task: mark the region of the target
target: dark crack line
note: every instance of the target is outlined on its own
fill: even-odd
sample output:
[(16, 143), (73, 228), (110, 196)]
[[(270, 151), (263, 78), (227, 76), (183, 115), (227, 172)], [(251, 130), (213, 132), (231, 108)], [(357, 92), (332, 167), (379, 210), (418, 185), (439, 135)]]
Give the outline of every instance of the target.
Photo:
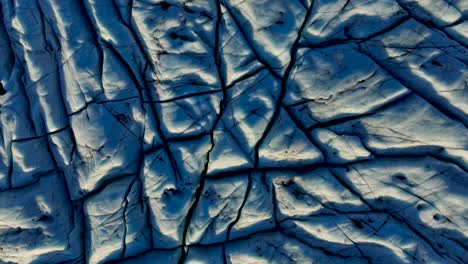
[[(151, 116), (155, 119), (156, 127), (157, 132), (162, 141), (164, 150), (168, 156), (171, 166), (175, 173), (176, 180), (181, 181), (182, 177), (177, 167), (177, 164), (170, 149), (167, 138), (163, 132), (161, 125), (162, 123), (155, 105), (150, 103), (149, 106), (150, 106)], [(154, 65), (149, 55), (143, 46), (142, 41), (138, 36), (139, 36), (135, 30), (134, 22), (132, 18), (132, 24), (128, 27), (140, 52), (146, 60), (146, 65), (148, 65), (152, 68), (152, 72), (155, 72)], [(144, 82), (143, 88), (144, 88), (151, 102), (158, 101), (153, 98), (151, 90), (146, 79), (147, 78), (143, 78)], [(130, 7), (130, 11), (133, 10), (133, 0), (129, 2)], [(130, 17), (133, 17), (130, 12)]]
[(231, 9), (223, 3), (223, 5), (236, 25), (237, 28), (243, 37), (244, 39), (246, 44), (247, 44), (257, 60), (258, 61), (266, 68), (267, 68), (270, 73), (277, 79), (281, 80), (282, 78), (268, 63), (268, 62), (263, 59), (253, 45), (248, 37), (248, 36), (244, 28)]
[(421, 92), (413, 87), (407, 82), (403, 79), (397, 76), (377, 59), (367, 52), (363, 50), (362, 46), (359, 45), (358, 51), (368, 57), (382, 69), (392, 77), (421, 98), (423, 99), (436, 109), (451, 119), (461, 124), (468, 130), (468, 124), (461, 119), (457, 114), (452, 112), (451, 110), (447, 109), (441, 104), (429, 96)]
[(330, 120), (329, 121), (319, 122), (308, 127), (305, 131), (311, 131), (317, 128), (326, 128), (332, 126), (339, 125), (346, 122), (355, 121), (359, 120), (366, 117), (372, 116), (383, 111), (387, 109), (395, 106), (395, 104), (408, 98), (414, 94), (409, 90), (402, 94), (397, 96), (391, 100), (388, 101), (379, 106), (377, 106), (364, 113), (348, 116), (346, 116)]
[[(440, 27), (436, 25), (436, 24), (429, 20), (424, 21), (413, 14), (411, 9), (404, 4), (401, 0), (395, 0), (398, 5), (410, 15), (413, 19), (422, 24), (428, 27), (436, 30), (443, 33), (449, 39), (453, 41), (466, 48), (468, 48), (468, 46), (454, 38), (448, 33), (446, 32), (444, 27)], [(459, 23), (458, 21), (454, 21), (455, 24)], [(450, 26), (450, 25), (451, 24), (447, 25)]]
[(303, 48), (318, 49), (327, 48), (339, 45), (344, 45), (352, 43), (356, 43), (357, 44), (369, 41), (375, 38), (383, 35), (395, 29), (404, 23), (410, 20), (412, 18), (408, 15), (401, 18), (397, 21), (389, 26), (379, 31), (373, 33), (366, 37), (362, 38), (356, 38), (349, 35), (345, 33), (347, 39), (335, 39), (329, 40), (316, 44), (299, 44), (299, 47)]
[(100, 182), (97, 186), (97, 187), (93, 189), (94, 190), (88, 192), (84, 195), (78, 199), (73, 200), (76, 201), (84, 201), (88, 199), (90, 197), (95, 195), (99, 193), (110, 184), (119, 180), (135, 175), (135, 173), (129, 173), (127, 174), (123, 174), (110, 178), (105, 179), (101, 181)]
[(126, 246), (127, 226), (127, 216), (128, 202), (129, 204), (128, 198), (130, 191), (131, 193), (132, 188), (136, 181), (136, 178), (134, 178), (129, 185), (124, 196), (124, 205), (122, 215), (124, 230), (122, 238), (122, 248), (120, 256), (120, 258), (124, 258), (126, 253)]
[(179, 264), (183, 264), (186, 259), (188, 254), (187, 241), (187, 234), (195, 211), (200, 201), (201, 195), (203, 191), (207, 177), (206, 176), (210, 159), (210, 155), (214, 148), (214, 132), (223, 115), (227, 105), (227, 97), (225, 80), (224, 80), (222, 68), (222, 63), (219, 55), (220, 39), (219, 40), (220, 32), (220, 28), (222, 21), (221, 5), (220, 0), (216, 0), (217, 10), (217, 17), (215, 29), (215, 37), (214, 50), (213, 55), (217, 70), (218, 78), (219, 78), (223, 94), (222, 100), (220, 101), (219, 112), (210, 133), (211, 135), (210, 139), (211, 143), (211, 147), (207, 153), (206, 159), (203, 170), (200, 176), (200, 182), (196, 189), (195, 194), (195, 199), (190, 208), (187, 214), (182, 236), (182, 251), (180, 259), (178, 261)]
[(24, 142), (33, 140), (38, 139), (44, 138), (51, 135), (57, 134), (66, 130), (70, 128), (70, 125), (68, 124), (64, 127), (51, 132), (48, 132), (44, 134), (32, 137), (22, 138), (16, 139), (14, 139), (10, 142)]
[[(274, 111), (270, 120), (262, 135), (262, 136), (254, 147), (255, 151), (254, 167), (257, 168), (259, 167), (259, 149), (262, 144), (271, 130), (280, 113), (283, 100), (286, 94), (287, 88), (287, 84), (289, 77), (290, 73), (295, 65), (296, 58), (299, 47), (298, 45), (299, 43), (306, 25), (311, 15), (312, 10), (315, 2), (312, 2), (310, 7), (308, 8), (301, 26), (295, 41), (292, 46), (290, 53), (291, 59), (286, 70), (284, 75), (281, 79), (280, 93), (278, 96), (278, 100), (276, 103)], [(271, 73), (273, 71), (268, 68)]]
[[(230, 241), (232, 228), (237, 224), (241, 217), (243, 209), (249, 197), (252, 185), (252, 173), (249, 173), (247, 176), (248, 183), (247, 184), (246, 191), (244, 195), (244, 198), (238, 210), (236, 217), (228, 226), (226, 233), (226, 238), (225, 242)], [(228, 263), (225, 244), (223, 244), (222, 249), (223, 260), (224, 262), (222, 263)]]

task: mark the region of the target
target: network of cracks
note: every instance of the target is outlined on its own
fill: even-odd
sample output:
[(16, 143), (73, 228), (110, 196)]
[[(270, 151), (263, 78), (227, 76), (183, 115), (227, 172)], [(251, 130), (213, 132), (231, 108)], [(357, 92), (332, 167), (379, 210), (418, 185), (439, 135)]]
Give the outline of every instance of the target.
[(378, 0), (185, 0), (0, 0), (0, 46), (0, 263), (468, 263), (468, 70), (467, 2), (462, 0)]

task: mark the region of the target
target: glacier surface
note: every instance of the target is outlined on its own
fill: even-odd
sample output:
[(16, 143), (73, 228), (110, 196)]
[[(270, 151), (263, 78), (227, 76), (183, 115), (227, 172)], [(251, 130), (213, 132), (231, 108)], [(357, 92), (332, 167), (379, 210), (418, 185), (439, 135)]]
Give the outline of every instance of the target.
[(0, 0), (0, 263), (243, 263), (468, 263), (468, 0), (59, 0)]

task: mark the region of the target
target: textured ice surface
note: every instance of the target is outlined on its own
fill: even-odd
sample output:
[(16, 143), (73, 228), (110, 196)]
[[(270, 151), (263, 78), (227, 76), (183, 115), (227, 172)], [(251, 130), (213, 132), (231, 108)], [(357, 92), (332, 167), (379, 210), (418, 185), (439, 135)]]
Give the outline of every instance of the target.
[(468, 263), (468, 16), (468, 0), (79, 0), (0, 0), (0, 263), (241, 263), (434, 263)]

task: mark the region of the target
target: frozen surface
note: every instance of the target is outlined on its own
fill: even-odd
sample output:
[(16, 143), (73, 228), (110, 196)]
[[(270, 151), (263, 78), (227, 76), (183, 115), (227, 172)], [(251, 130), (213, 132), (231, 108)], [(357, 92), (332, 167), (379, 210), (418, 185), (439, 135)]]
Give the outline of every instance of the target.
[(0, 0), (0, 263), (239, 263), (403, 263), (468, 264), (468, 16), (468, 0), (49, 0)]

